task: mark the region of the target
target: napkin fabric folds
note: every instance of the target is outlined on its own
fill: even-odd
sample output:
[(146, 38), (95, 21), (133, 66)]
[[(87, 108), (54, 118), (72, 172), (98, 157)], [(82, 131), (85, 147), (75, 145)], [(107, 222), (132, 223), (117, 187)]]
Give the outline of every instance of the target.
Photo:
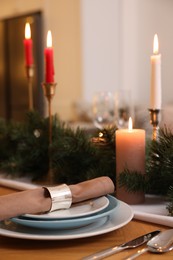
[[(24, 214), (29, 214), (44, 213), (49, 212), (52, 208), (52, 203), (54, 203), (52, 199), (49, 191), (43, 187), (37, 187), (39, 188), (31, 189), (27, 190), (13, 193), (8, 195), (0, 196), (0, 221)], [(73, 185), (69, 185), (68, 187), (71, 192), (72, 203), (75, 203), (87, 200), (92, 198), (96, 198), (105, 195), (113, 193), (115, 188), (112, 181), (109, 177), (103, 176), (105, 177), (100, 177)]]

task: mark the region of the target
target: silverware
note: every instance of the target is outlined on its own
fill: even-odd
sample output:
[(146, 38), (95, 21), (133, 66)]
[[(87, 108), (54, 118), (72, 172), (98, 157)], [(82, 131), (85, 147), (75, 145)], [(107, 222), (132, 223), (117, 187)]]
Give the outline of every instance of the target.
[(158, 234), (159, 234), (160, 231), (158, 230), (151, 232), (143, 235), (132, 240), (126, 243), (124, 243), (118, 246), (113, 247), (100, 251), (96, 253), (83, 258), (81, 259), (83, 260), (102, 259), (106, 257), (119, 252), (126, 249), (135, 248), (147, 242), (152, 238)]
[(148, 241), (147, 246), (147, 247), (137, 251), (136, 253), (124, 259), (125, 260), (131, 260), (136, 258), (142, 254), (148, 251), (150, 252), (157, 253), (164, 253), (172, 250), (173, 248), (173, 229), (169, 229), (169, 230), (164, 231), (154, 237), (150, 240)]

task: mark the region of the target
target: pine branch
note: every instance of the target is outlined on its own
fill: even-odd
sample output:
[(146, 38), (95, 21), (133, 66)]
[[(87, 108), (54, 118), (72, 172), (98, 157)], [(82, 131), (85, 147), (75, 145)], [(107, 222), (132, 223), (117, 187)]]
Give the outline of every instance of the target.
[(169, 188), (170, 184), (173, 184), (173, 170), (172, 172), (173, 166), (173, 136), (170, 130), (169, 130), (165, 127), (160, 129), (159, 136), (159, 140), (157, 141), (152, 141), (150, 145), (150, 148), (149, 155), (146, 162), (147, 162), (147, 175), (150, 181), (148, 182), (149, 186), (148, 187), (148, 191), (152, 193), (166, 195)]
[(52, 144), (49, 148), (49, 132), (48, 134), (49, 123), (48, 118), (43, 118), (36, 112), (29, 112), (24, 123), (17, 123), (13, 122), (5, 125), (4, 120), (0, 124), (1, 137), (0, 144), (4, 149), (0, 151), (0, 169), (6, 172), (12, 176), (25, 176), (29, 175), (34, 180), (40, 180), (47, 175), (49, 167), (49, 155), (51, 156), (54, 179), (57, 183), (65, 182), (69, 184), (104, 175), (111, 177), (115, 182), (115, 148), (113, 132), (109, 130), (104, 130), (105, 139), (104, 140), (104, 148), (100, 140), (99, 145), (95, 145), (90, 137), (84, 131), (79, 128), (75, 131), (68, 127), (67, 127), (65, 123), (59, 120), (57, 116), (53, 116), (52, 137)]
[(169, 202), (167, 205), (167, 207), (166, 207), (168, 211), (170, 216), (173, 216), (173, 186), (170, 186), (167, 194), (167, 198)]
[(118, 184), (120, 187), (125, 186), (128, 192), (134, 192), (141, 191), (146, 192), (146, 175), (139, 173), (141, 172), (134, 171), (130, 171), (127, 169), (126, 169), (122, 172), (121, 172), (117, 181), (118, 181)]

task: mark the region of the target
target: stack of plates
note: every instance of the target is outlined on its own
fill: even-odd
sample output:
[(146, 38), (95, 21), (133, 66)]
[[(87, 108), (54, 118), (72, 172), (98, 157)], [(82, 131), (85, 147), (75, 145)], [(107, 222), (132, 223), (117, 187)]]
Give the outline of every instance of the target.
[(53, 240), (70, 239), (93, 236), (109, 232), (121, 227), (128, 223), (133, 217), (133, 213), (130, 207), (126, 204), (118, 200), (114, 197), (110, 195), (106, 195), (99, 198), (93, 199), (79, 203), (73, 204), (70, 209), (60, 210), (45, 214), (27, 214), (17, 217), (13, 218), (7, 222), (5, 221), (0, 223), (0, 234), (6, 236), (30, 239)]

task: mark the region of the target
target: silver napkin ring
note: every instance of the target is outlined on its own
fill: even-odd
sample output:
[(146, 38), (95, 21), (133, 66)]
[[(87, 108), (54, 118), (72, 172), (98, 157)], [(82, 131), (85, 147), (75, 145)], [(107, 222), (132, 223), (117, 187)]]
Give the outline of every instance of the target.
[(50, 212), (60, 209), (65, 209), (70, 208), (70, 207), (72, 203), (72, 194), (70, 188), (65, 184), (61, 184), (63, 185), (60, 185), (52, 187), (42, 187), (44, 188), (48, 191), (52, 201), (52, 203), (51, 207), (49, 211)]

